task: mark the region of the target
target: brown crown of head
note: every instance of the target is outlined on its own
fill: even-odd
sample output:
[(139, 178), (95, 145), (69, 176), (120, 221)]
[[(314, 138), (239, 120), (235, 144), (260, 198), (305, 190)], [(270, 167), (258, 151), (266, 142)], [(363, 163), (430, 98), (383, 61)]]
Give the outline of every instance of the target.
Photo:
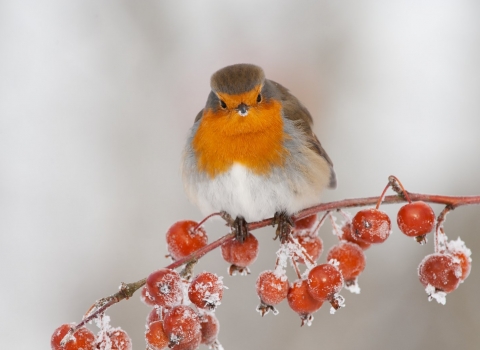
[(211, 78), (211, 87), (214, 92), (226, 93), (232, 95), (240, 94), (251, 90), (258, 85), (263, 85), (265, 80), (265, 76), (262, 68), (252, 64), (235, 64), (223, 68), (214, 73)]

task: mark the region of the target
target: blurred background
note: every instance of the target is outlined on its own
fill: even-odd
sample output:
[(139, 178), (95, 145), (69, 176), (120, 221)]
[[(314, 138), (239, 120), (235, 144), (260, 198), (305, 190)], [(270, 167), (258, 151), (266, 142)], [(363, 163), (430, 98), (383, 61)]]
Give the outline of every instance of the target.
[[(309, 109), (315, 120), (315, 131), (334, 163), (339, 183), (337, 190), (325, 192), (323, 201), (379, 195), (391, 173), (399, 177), (409, 191), (450, 195), (480, 194), (480, 2), (472, 0), (408, 1), (172, 1), (15, 1), (0, 0), (0, 282), (0, 348), (5, 349), (47, 349), (54, 329), (63, 323), (77, 321), (95, 300), (115, 292), (121, 281), (133, 282), (168, 264), (164, 234), (170, 225), (180, 219), (201, 220), (201, 213), (186, 199), (180, 177), (180, 158), (188, 131), (208, 95), (210, 74), (227, 65), (246, 62), (262, 66), (268, 77), (288, 87)], [(422, 258), (433, 251), (432, 238), (425, 247), (402, 235), (394, 223), (390, 240), (367, 251), (367, 268), (360, 277), (361, 295), (344, 292), (347, 307), (332, 316), (325, 305), (316, 315), (312, 326), (300, 328), (300, 319), (283, 302), (278, 316), (259, 317), (254, 284), (259, 272), (273, 267), (278, 246), (271, 228), (256, 232), (262, 249), (249, 277), (229, 277), (218, 250), (201, 260), (196, 271), (209, 270), (225, 276), (226, 291), (217, 315), (221, 323), (220, 340), (226, 349), (478, 349), (480, 345), (480, 268), (475, 257), (480, 253), (480, 206), (458, 208), (447, 217), (446, 230), (451, 239), (460, 236), (474, 252), (471, 277), (448, 297), (445, 307), (428, 300), (415, 272)], [(133, 339), (134, 349), (144, 349), (144, 322), (149, 310), (136, 296), (109, 309), (113, 325), (123, 327)], [(227, 232), (220, 222), (206, 224), (212, 241)], [(336, 242), (328, 223), (320, 231), (326, 250)], [(384, 207), (395, 223), (398, 205)]]

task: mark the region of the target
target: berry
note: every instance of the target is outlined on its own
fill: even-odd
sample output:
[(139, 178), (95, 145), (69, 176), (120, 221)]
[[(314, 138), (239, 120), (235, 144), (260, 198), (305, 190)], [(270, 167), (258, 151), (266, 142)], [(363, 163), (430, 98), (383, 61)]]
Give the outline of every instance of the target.
[(191, 341), (187, 342), (182, 342), (178, 344), (173, 346), (171, 349), (174, 350), (196, 350), (199, 348), (201, 341), (201, 333), (198, 333)]
[(130, 338), (127, 333), (123, 330), (119, 328), (115, 329), (107, 330), (107, 335), (111, 342), (106, 342), (105, 339), (100, 343), (97, 343), (96, 348), (100, 350), (107, 350), (105, 349), (114, 350), (132, 350), (132, 343)]
[(459, 237), (457, 240), (452, 240), (447, 243), (447, 249), (450, 254), (459, 259), (459, 262), (462, 269), (462, 273), (461, 280), (462, 282), (467, 278), (470, 273), (472, 259), (470, 258), (471, 254), (471, 251)]
[(458, 251), (457, 252), (453, 252), (452, 255), (460, 260), (459, 264), (460, 264), (462, 270), (462, 274), (460, 278), (462, 282), (469, 276), (471, 269), (471, 258), (464, 253), (465, 252)]
[(173, 270), (164, 268), (151, 273), (148, 277), (146, 283), (147, 290), (151, 298), (153, 298), (156, 305), (164, 307), (170, 307), (181, 303), (183, 296), (182, 286), (183, 282), (179, 274)]
[(359, 240), (369, 243), (382, 243), (388, 238), (391, 232), (391, 223), (388, 215), (384, 212), (374, 208), (359, 210), (352, 221), (352, 232), (354, 237)]
[(195, 232), (194, 230), (198, 223), (194, 221), (179, 221), (172, 225), (166, 233), (167, 247), (170, 254), (174, 260), (177, 260), (188, 256), (197, 250), (207, 245), (208, 239), (206, 232), (203, 227), (199, 227)]
[(146, 304), (148, 306), (155, 306), (155, 302), (153, 298), (151, 298), (149, 294), (146, 286), (144, 286), (141, 290), (140, 298), (142, 302)]
[(307, 281), (308, 291), (313, 298), (320, 301), (333, 300), (334, 296), (343, 288), (344, 280), (339, 270), (333, 264), (323, 264), (317, 266), (310, 270)]
[(147, 317), (147, 325), (154, 322), (159, 321), (163, 321), (164, 318), (166, 314), (170, 310), (169, 308), (161, 307), (154, 307), (151, 311)]
[(342, 241), (336, 245), (331, 248), (327, 256), (327, 260), (336, 259), (339, 263), (338, 268), (342, 274), (346, 284), (353, 282), (359, 274), (363, 271), (365, 267), (366, 261), (365, 255), (363, 251), (359, 246), (355, 244), (350, 242)]
[(189, 286), (188, 292), (188, 296), (191, 302), (201, 309), (205, 309), (214, 310), (220, 303), (222, 298), (223, 292), (223, 280), (216, 275), (212, 273), (207, 272), (203, 272), (196, 276)]
[(206, 313), (201, 316), (200, 320), (201, 330), (201, 344), (212, 345), (217, 341), (217, 337), (219, 332), (219, 322), (215, 315), (210, 313)]
[(63, 348), (60, 344), (64, 337), (75, 324), (63, 324), (55, 330), (51, 338), (51, 350), (93, 350), (94, 346), (95, 336), (91, 331), (84, 327), (79, 328), (65, 345)]
[(235, 239), (227, 241), (221, 245), (221, 249), (224, 260), (231, 264), (235, 265), (239, 267), (246, 267), (252, 264), (257, 258), (259, 249), (258, 245), (258, 241), (252, 233), (248, 234), (248, 235), (243, 243), (241, 243)]
[(412, 237), (422, 236), (431, 232), (435, 224), (435, 214), (433, 210), (429, 205), (422, 201), (409, 203), (401, 207), (397, 215), (397, 223), (400, 230), (407, 236)]
[(185, 345), (189, 344), (197, 338), (201, 339), (201, 328), (198, 315), (191, 307), (184, 305), (179, 305), (172, 308), (165, 316), (163, 323), (164, 329), (169, 339), (171, 344), (181, 345)]
[(351, 221), (350, 223), (346, 223), (342, 228), (342, 233), (340, 238), (343, 240), (357, 244), (358, 246), (364, 250), (368, 249), (371, 245), (371, 244), (360, 240), (355, 237), (352, 233), (352, 226)]
[(317, 220), (317, 214), (312, 214), (314, 215), (311, 215), (295, 221), (294, 230), (297, 231), (304, 230), (308, 230), (312, 229), (315, 224)]
[[(300, 246), (301, 246), (306, 250), (302, 253), (306, 254), (314, 261), (318, 260), (323, 250), (323, 243), (321, 239), (316, 235), (312, 235), (306, 234), (308, 235), (302, 235), (297, 237), (297, 240)], [(302, 257), (297, 256), (297, 261), (303, 264), (305, 263)]]
[(452, 255), (446, 254), (435, 253), (427, 256), (423, 259), (418, 268), (418, 273), (420, 281), (425, 287), (429, 285), (433, 286), (438, 291), (449, 293), (456, 289), (460, 282), (460, 278), (462, 275), (462, 270), (459, 263), (457, 263)]
[(169, 344), (169, 339), (166, 334), (163, 325), (163, 321), (156, 321), (148, 324), (148, 328), (145, 334), (146, 341), (148, 350), (162, 350), (166, 348)]
[(288, 303), (291, 309), (297, 313), (301, 316), (302, 320), (307, 319), (308, 316), (318, 310), (322, 306), (323, 302), (316, 299), (312, 297), (308, 290), (308, 285), (306, 280), (299, 280), (291, 284), (287, 296)]
[(271, 306), (279, 304), (283, 300), (287, 297), (289, 286), (288, 281), (286, 275), (279, 275), (272, 271), (263, 271), (258, 277), (256, 283), (256, 288), (257, 294), (263, 303)]

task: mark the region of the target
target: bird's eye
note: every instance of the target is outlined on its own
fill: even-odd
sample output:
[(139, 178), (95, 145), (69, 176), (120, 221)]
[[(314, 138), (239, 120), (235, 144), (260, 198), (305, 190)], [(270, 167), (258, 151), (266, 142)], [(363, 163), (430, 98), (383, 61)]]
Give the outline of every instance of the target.
[(226, 109), (227, 107), (226, 103), (222, 100), (220, 100), (220, 102), (221, 108)]
[(258, 94), (257, 98), (256, 102), (257, 100), (257, 103), (260, 103), (262, 99), (262, 98), (261, 94)]

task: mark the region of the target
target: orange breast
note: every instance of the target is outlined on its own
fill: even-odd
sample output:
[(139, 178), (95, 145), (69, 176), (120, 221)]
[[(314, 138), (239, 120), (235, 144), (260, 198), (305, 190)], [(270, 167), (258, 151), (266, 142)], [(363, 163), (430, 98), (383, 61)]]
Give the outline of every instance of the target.
[(193, 147), (197, 156), (199, 170), (207, 172), (212, 178), (226, 171), (236, 162), (245, 166), (257, 174), (267, 174), (273, 166), (283, 165), (287, 151), (283, 149), (283, 141), (285, 137), (283, 130), (283, 121), (281, 115), (281, 104), (277, 101), (271, 100), (250, 108), (248, 116), (242, 117), (235, 111), (225, 111), (221, 110), (214, 113), (211, 109), (205, 111), (193, 140)]

